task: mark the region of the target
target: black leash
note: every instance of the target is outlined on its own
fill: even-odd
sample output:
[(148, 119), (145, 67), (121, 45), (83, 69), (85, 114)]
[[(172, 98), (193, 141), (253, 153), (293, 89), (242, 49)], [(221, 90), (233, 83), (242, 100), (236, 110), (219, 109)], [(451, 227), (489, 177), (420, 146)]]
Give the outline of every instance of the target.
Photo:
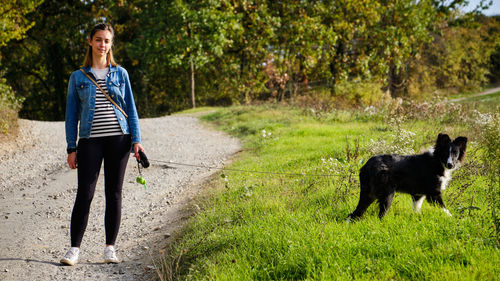
[(325, 177), (333, 177), (338, 176), (340, 175), (326, 174), (315, 174), (297, 173), (275, 172), (263, 171), (251, 170), (247, 170), (231, 168), (213, 166), (201, 165), (182, 163), (170, 161), (166, 161), (151, 159), (148, 161), (165, 164), (169, 164), (181, 166), (193, 167), (211, 169), (219, 170), (232, 171), (250, 173), (257, 173), (264, 174), (281, 175), (294, 176), (298, 176)]

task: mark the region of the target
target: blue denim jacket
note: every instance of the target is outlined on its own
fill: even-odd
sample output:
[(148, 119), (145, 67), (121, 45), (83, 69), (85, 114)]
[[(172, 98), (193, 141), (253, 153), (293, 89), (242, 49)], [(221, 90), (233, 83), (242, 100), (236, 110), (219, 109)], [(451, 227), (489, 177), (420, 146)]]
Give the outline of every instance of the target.
[[(65, 123), (67, 147), (69, 149), (76, 149), (77, 134), (79, 129), (79, 138), (89, 138), (91, 131), (94, 115), (96, 92), (96, 86), (79, 70), (73, 72), (70, 78), (68, 87), (66, 113)], [(131, 134), (132, 143), (140, 143), (141, 139), (138, 116), (131, 88), (128, 72), (123, 67), (110, 65), (106, 80), (107, 91), (109, 95), (128, 115), (128, 122), (122, 112), (113, 105), (114, 110), (123, 133), (126, 134)], [(84, 67), (83, 70), (91, 77), (95, 80), (95, 76), (92, 72), (90, 67)], [(79, 128), (77, 128), (79, 120)]]

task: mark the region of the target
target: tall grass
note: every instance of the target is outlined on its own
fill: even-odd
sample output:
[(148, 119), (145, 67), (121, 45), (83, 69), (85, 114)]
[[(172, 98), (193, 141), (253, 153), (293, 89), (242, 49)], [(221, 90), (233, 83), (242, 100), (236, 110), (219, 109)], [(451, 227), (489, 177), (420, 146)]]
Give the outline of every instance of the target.
[[(234, 107), (219, 110), (202, 118), (243, 140), (245, 150), (233, 164), (233, 168), (248, 170), (273, 171), (275, 175), (226, 171), (211, 182), (209, 194), (198, 204), (200, 208), (186, 226), (177, 240), (169, 246), (160, 269), (161, 280), (429, 280), (493, 280), (498, 278), (500, 260), (498, 228), (498, 156), (498, 133), (492, 130), (485, 133), (477, 126), (468, 126), (466, 122), (478, 117), (452, 106), (434, 104), (417, 108), (413, 104), (407, 107), (398, 105), (384, 109), (373, 108), (365, 111), (337, 111), (319, 112), (306, 109), (274, 106)], [(459, 134), (468, 136), (470, 140), (466, 165), (456, 172), (444, 195), (445, 202), (454, 216), (449, 217), (437, 208), (424, 204), (420, 213), (412, 213), (410, 206), (410, 196), (398, 193), (388, 214), (383, 220), (378, 220), (376, 207), (371, 205), (363, 219), (355, 223), (345, 223), (345, 218), (356, 206), (359, 194), (358, 170), (375, 153), (416, 153), (431, 146), (439, 132), (448, 132), (454, 137)], [(283, 173), (302, 173), (301, 177)], [(488, 115), (497, 121), (498, 116)]]

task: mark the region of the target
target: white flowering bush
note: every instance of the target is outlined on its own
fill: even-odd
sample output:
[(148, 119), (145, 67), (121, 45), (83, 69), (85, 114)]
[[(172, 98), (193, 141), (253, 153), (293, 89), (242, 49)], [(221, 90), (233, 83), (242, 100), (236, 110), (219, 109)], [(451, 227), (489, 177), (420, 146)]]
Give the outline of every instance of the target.
[(470, 118), (469, 121), (472, 122), (474, 127), (478, 126), (483, 130), (495, 130), (498, 124), (495, 124), (495, 118), (498, 119), (498, 114), (486, 113), (481, 113), (481, 112), (477, 110), (473, 110)]
[(264, 128), (261, 132), (261, 134), (264, 139), (269, 138), (273, 135), (272, 134), (271, 132), (267, 132)]
[(389, 141), (382, 139), (375, 140), (371, 139), (364, 149), (372, 155), (383, 154), (401, 154), (406, 155), (415, 153), (415, 138), (416, 134), (410, 131), (401, 128), (391, 134), (390, 137), (391, 141)]
[(339, 161), (338, 160), (331, 157), (327, 158), (321, 158), (321, 169), (324, 174), (336, 174), (340, 165), (341, 165)]
[(369, 115), (370, 116), (375, 115), (378, 111), (376, 107), (372, 105), (369, 106), (364, 109), (364, 113)]

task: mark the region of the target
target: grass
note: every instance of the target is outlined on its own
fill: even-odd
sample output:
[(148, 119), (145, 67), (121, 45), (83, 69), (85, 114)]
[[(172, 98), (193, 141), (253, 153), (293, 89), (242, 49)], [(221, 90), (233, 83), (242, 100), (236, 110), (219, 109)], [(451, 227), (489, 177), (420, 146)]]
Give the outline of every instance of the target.
[[(422, 119), (388, 118), (384, 112), (373, 115), (352, 111), (335, 111), (319, 115), (308, 110), (268, 105), (264, 106), (224, 108), (201, 118), (242, 139), (245, 150), (230, 167), (238, 169), (306, 174), (301, 176), (224, 171), (219, 178), (212, 181), (210, 193), (198, 204), (201, 208), (183, 230), (179, 238), (167, 251), (160, 278), (164, 280), (422, 280), (496, 280), (500, 273), (500, 258), (497, 222), (493, 213), (498, 203), (498, 184), (493, 181), (481, 157), (485, 154), (480, 145), (480, 134), (472, 132), (463, 122), (442, 118)], [(451, 132), (453, 138), (459, 133), (469, 135), (468, 164), (457, 172), (444, 194), (445, 203), (454, 216), (450, 218), (440, 210), (425, 203), (420, 213), (412, 213), (409, 195), (397, 194), (388, 215), (382, 220), (378, 220), (376, 203), (370, 207), (362, 220), (355, 223), (345, 223), (345, 218), (356, 206), (359, 194), (358, 170), (368, 158), (379, 150), (395, 153), (399, 149), (409, 149), (414, 152), (432, 145), (439, 131)]]
[(174, 113), (173, 115), (191, 115), (189, 114), (197, 115), (197, 114), (209, 112), (217, 110), (216, 109), (216, 107), (202, 106), (203, 107), (198, 107), (189, 109)]
[(475, 96), (471, 97), (459, 102), (461, 104), (469, 106), (477, 109), (481, 111), (498, 112), (500, 108), (500, 91), (491, 94), (480, 96)]

